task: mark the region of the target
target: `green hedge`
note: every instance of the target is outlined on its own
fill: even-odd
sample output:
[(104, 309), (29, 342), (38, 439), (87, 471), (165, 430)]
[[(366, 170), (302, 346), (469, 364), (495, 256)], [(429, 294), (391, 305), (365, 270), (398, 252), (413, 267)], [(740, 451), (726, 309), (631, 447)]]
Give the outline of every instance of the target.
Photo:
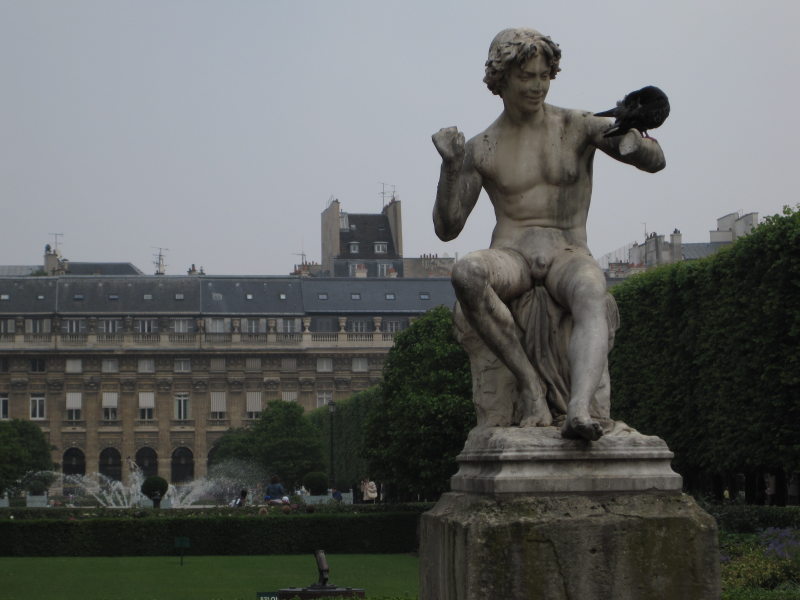
[(636, 276), (613, 288), (622, 320), (609, 362), (613, 390), (612, 415), (645, 433), (661, 436), (675, 454), (674, 466), (682, 473), (698, 470), (722, 474), (767, 469), (797, 470), (800, 464), (800, 352), (800, 210), (786, 209), (783, 215), (768, 217), (749, 235), (709, 258), (661, 267)]
[(791, 528), (800, 530), (800, 506), (789, 506), (785, 507), (748, 505), (709, 505), (704, 508), (716, 519), (721, 530), (732, 533), (753, 533), (770, 527), (779, 528)]
[(175, 554), (174, 537), (189, 537), (191, 547), (184, 552), (188, 555), (245, 555), (309, 553), (321, 548), (330, 553), (401, 553), (414, 551), (417, 546), (418, 512), (402, 512), (293, 514), (276, 516), (212, 517), (173, 516), (154, 518), (97, 518), (81, 520), (25, 519), (0, 519), (0, 556), (138, 556)]

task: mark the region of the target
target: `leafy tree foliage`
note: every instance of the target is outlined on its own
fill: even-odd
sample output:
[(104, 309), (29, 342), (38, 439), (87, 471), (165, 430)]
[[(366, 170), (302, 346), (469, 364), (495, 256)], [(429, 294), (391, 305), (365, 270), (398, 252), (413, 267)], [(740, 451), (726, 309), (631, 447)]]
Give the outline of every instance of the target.
[(5, 490), (15, 486), (16, 482), (21, 481), (25, 478), (26, 473), (40, 471), (52, 470), (54, 466), (50, 456), (50, 447), (41, 429), (32, 422), (15, 419), (0, 422), (0, 495)]
[(613, 289), (623, 321), (610, 359), (613, 415), (642, 430), (663, 437), (676, 454), (676, 466), (682, 470), (700, 469), (713, 472), (748, 471), (764, 468), (800, 469), (800, 332), (800, 211), (786, 208), (783, 214), (769, 217), (751, 234), (706, 260), (665, 266), (633, 278)]
[(471, 398), (471, 376), (467, 355), (453, 337), (452, 313), (442, 306), (428, 312), (398, 336), (387, 358), (380, 392), (373, 400), (366, 427), (365, 453), (369, 460), (370, 475), (380, 481), (393, 483), (398, 496), (432, 499), (449, 489), (449, 479), (456, 471), (455, 457), (462, 449), (468, 432), (475, 425), (475, 413)]
[(334, 473), (336, 481), (330, 483), (341, 489), (347, 489), (358, 485), (360, 481), (369, 475), (368, 463), (364, 453), (364, 448), (367, 442), (365, 427), (369, 412), (380, 396), (381, 388), (377, 386), (367, 390), (359, 392), (348, 398), (337, 402), (335, 412), (331, 415), (327, 406), (312, 411), (308, 417), (318, 430), (322, 442), (323, 462), (327, 471), (330, 466), (330, 443), (331, 425), (333, 425), (334, 445)]
[(319, 470), (322, 465), (321, 443), (318, 432), (304, 416), (302, 407), (295, 403), (274, 400), (269, 402), (261, 418), (252, 428), (232, 430), (223, 435), (214, 446), (214, 462), (218, 463), (228, 459), (252, 460), (261, 466), (268, 472), (279, 476), (287, 489), (291, 490), (301, 482), (303, 475), (311, 471)]

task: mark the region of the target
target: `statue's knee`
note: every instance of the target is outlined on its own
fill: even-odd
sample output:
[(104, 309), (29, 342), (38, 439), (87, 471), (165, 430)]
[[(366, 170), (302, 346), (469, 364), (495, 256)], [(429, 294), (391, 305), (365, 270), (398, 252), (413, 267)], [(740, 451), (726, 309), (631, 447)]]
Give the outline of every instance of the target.
[(488, 270), (482, 261), (466, 257), (455, 263), (452, 273), (452, 282), (458, 296), (467, 293), (473, 293), (485, 285), (488, 278)]

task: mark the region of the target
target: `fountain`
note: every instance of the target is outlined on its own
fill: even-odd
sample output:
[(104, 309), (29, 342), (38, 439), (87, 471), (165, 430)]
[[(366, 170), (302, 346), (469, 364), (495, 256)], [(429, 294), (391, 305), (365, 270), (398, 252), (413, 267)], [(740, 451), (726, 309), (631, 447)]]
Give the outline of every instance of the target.
[[(264, 470), (244, 461), (230, 460), (210, 467), (209, 476), (188, 482), (170, 485), (161, 502), (161, 508), (184, 508), (189, 507), (204, 499), (214, 498), (216, 504), (225, 504), (232, 498), (238, 496), (239, 490), (246, 489), (254, 490), (260, 487), (266, 476)], [(90, 498), (103, 507), (122, 508), (142, 506), (147, 507), (152, 505), (150, 499), (140, 492), (145, 477), (140, 467), (131, 461), (130, 466), (129, 480), (127, 484), (98, 473), (83, 475), (63, 475), (59, 473), (53, 473), (55, 479), (61, 478), (65, 496), (69, 496), (75, 500)], [(259, 494), (251, 494), (252, 498), (257, 498)]]

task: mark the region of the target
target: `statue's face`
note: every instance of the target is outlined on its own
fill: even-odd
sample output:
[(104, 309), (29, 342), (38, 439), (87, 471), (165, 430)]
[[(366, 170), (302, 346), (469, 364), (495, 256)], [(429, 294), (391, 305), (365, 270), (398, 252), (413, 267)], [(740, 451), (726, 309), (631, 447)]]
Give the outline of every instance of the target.
[(549, 90), (551, 68), (545, 56), (541, 52), (521, 65), (515, 65), (509, 70), (504, 88), (501, 95), (506, 105), (524, 112), (535, 112), (541, 108)]

